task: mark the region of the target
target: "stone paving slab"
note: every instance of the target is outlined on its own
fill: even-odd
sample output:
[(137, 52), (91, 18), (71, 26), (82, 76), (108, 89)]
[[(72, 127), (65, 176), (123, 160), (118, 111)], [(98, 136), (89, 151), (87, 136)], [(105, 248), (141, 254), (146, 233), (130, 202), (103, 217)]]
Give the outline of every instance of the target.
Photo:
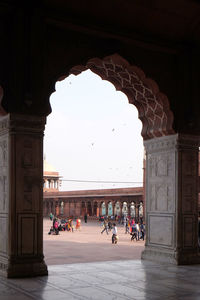
[[(75, 300), (107, 300), (123, 300), (127, 299), (132, 300), (158, 300), (156, 299), (165, 300), (193, 300), (200, 299), (199, 277), (200, 269), (200, 265), (192, 266), (176, 266), (162, 265), (140, 260), (113, 261), (90, 263), (84, 263), (56, 265), (49, 266), (49, 276), (21, 279), (6, 279), (0, 275), (0, 300), (27, 300), (31, 299), (38, 300), (62, 300), (66, 299)], [(198, 279), (188, 281), (189, 277)], [(110, 267), (105, 269), (105, 265)]]

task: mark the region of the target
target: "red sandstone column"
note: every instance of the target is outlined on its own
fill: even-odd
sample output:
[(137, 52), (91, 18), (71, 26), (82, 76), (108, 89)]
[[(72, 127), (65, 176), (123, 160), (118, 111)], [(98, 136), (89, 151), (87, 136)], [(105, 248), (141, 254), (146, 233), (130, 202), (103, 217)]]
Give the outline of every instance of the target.
[(55, 207), (55, 215), (58, 216), (59, 216), (60, 212), (59, 202), (57, 201), (56, 200)]
[(99, 217), (100, 213), (100, 203), (97, 202), (97, 217)]
[(67, 217), (69, 217), (69, 202), (66, 200), (64, 200), (64, 215)]
[(81, 216), (81, 212), (82, 204), (79, 200), (76, 204), (75, 213), (75, 214), (77, 217)]
[(53, 198), (52, 207), (52, 213), (55, 217), (56, 215), (56, 204)]

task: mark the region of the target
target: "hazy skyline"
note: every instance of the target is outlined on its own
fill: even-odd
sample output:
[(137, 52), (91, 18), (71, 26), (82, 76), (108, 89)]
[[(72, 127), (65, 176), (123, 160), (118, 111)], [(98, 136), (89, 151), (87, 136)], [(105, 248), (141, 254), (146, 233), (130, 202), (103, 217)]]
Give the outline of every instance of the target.
[[(56, 83), (56, 92), (52, 94), (50, 100), (52, 108), (52, 113), (47, 119), (44, 142), (44, 151), (47, 162), (53, 166), (60, 174), (64, 180), (80, 180), (130, 182), (142, 182), (143, 178), (142, 170), (143, 164), (143, 141), (141, 135), (142, 124), (138, 117), (137, 109), (132, 105), (128, 103), (128, 99), (123, 93), (116, 91), (114, 86), (110, 82), (102, 80), (100, 77), (88, 70), (77, 76), (71, 75), (63, 81)], [(87, 183), (63, 181), (61, 190), (66, 190), (108, 188), (139, 186), (142, 184)]]

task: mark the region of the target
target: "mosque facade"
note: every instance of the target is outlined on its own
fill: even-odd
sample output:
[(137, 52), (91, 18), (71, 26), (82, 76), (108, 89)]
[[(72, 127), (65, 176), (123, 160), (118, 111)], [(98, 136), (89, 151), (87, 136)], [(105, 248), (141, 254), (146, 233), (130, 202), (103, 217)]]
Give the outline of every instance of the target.
[(144, 187), (124, 188), (107, 189), (89, 190), (65, 191), (58, 191), (61, 184), (61, 178), (56, 170), (44, 160), (43, 194), (43, 216), (47, 218), (51, 212), (54, 216), (65, 217), (83, 217), (86, 213), (89, 218), (97, 218), (102, 215), (113, 216), (129, 216), (138, 221), (144, 220)]

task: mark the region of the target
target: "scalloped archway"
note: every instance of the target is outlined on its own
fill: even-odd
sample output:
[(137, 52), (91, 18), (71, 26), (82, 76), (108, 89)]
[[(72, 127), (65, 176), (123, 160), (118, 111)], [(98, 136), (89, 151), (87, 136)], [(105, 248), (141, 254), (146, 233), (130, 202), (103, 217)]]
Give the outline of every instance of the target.
[[(158, 87), (155, 81), (146, 77), (143, 71), (138, 67), (130, 65), (127, 61), (117, 54), (112, 55), (102, 59), (96, 58), (90, 59), (85, 66), (81, 65), (75, 66), (70, 70), (69, 74), (77, 75), (86, 70), (89, 69), (98, 75), (104, 80), (108, 80), (114, 85), (116, 89), (127, 95), (129, 102), (137, 107), (139, 119), (142, 121), (143, 127), (141, 134), (144, 140), (169, 135), (175, 133), (172, 126), (173, 124), (173, 112), (170, 110), (169, 101), (166, 95), (160, 92)], [(61, 81), (64, 78), (60, 78)]]

